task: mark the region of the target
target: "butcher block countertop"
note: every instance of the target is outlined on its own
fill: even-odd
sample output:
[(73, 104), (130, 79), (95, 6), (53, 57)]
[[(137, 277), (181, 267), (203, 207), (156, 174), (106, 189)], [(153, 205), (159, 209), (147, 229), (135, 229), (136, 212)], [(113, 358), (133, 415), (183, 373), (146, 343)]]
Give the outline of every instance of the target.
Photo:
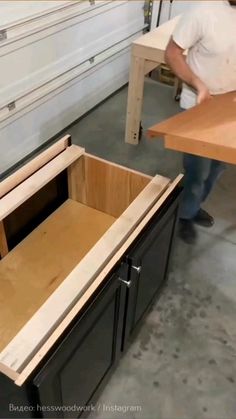
[(148, 136), (153, 137), (164, 136), (166, 148), (223, 161), (229, 163), (236, 164), (236, 92), (215, 96), (202, 104), (188, 110), (152, 127), (148, 131)]

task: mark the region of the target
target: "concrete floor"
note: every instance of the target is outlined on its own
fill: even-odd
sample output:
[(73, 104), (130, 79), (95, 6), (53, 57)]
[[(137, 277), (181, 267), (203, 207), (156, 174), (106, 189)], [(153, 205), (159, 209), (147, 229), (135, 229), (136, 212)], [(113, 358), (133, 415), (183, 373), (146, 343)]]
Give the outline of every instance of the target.
[[(97, 412), (90, 416), (95, 419), (131, 418), (154, 419), (236, 419), (236, 413), (236, 210), (235, 189), (236, 167), (229, 167), (215, 189), (206, 207), (216, 218), (216, 225), (210, 230), (199, 229), (199, 241), (193, 248), (178, 241), (168, 286), (160, 299), (146, 319), (136, 340), (122, 360), (100, 399)], [(69, 130), (73, 137), (73, 141), (85, 147), (88, 152), (152, 175), (158, 173), (172, 178), (181, 171), (181, 154), (164, 150), (160, 140), (147, 141), (144, 137), (139, 147), (124, 144), (124, 133), (127, 89), (123, 89)], [(151, 82), (146, 84), (143, 117), (144, 129), (176, 112), (178, 107), (172, 98), (172, 89)]]

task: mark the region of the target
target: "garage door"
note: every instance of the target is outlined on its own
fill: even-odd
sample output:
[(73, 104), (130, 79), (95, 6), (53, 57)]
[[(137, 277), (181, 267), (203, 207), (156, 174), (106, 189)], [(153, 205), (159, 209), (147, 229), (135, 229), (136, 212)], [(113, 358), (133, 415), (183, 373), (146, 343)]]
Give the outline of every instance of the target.
[(151, 19), (151, 3), (142, 1), (120, 1), (85, 0), (81, 1), (50, 1), (0, 2), (1, 15), (0, 36), (0, 66), (1, 70), (0, 87), (0, 144), (1, 148), (0, 165), (1, 177), (10, 168), (40, 145), (78, 118), (128, 81), (130, 45), (133, 40), (142, 34)]

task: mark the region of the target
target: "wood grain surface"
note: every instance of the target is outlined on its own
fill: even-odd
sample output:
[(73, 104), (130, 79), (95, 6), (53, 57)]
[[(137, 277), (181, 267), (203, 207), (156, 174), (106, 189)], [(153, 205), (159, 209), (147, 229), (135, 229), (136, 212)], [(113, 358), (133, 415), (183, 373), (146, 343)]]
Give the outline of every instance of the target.
[(69, 170), (69, 176), (71, 172), (73, 181), (69, 181), (69, 188), (72, 198), (77, 200), (93, 208), (111, 215), (117, 218), (125, 211), (132, 202), (151, 181), (152, 177), (141, 173), (131, 169), (125, 168), (116, 164), (88, 154), (81, 157)]
[(0, 350), (2, 350), (48, 298), (113, 223), (115, 218), (74, 201), (68, 200), (36, 229), (0, 262)]
[(152, 127), (148, 131), (148, 137), (154, 137), (164, 136), (166, 148), (180, 151), (209, 158), (215, 159), (229, 163), (236, 164), (236, 92), (216, 96), (204, 103), (191, 109), (177, 115), (167, 120)]

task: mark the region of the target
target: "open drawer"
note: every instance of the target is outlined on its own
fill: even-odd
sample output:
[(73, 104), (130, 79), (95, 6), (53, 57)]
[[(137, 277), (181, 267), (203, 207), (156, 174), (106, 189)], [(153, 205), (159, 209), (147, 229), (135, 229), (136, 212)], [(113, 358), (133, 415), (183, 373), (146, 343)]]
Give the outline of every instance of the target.
[(176, 115), (152, 127), (148, 131), (149, 137), (164, 137), (165, 145), (166, 148), (191, 154), (221, 161), (232, 164), (236, 164), (236, 92), (228, 93), (214, 96), (210, 101), (206, 101), (201, 104)]
[[(70, 137), (65, 137), (45, 151), (0, 184), (0, 252), (2, 258), (0, 262), (0, 285), (1, 289), (0, 308), (0, 371), (20, 385), (25, 381), (100, 285), (158, 209), (181, 181), (181, 175), (172, 184), (169, 179), (159, 176), (151, 177), (114, 164), (85, 153), (83, 149), (70, 143)], [(50, 198), (56, 190), (57, 200), (52, 204)], [(44, 204), (49, 196), (49, 206)], [(36, 213), (35, 217), (31, 218), (31, 213)], [(30, 221), (26, 227), (26, 218)]]

